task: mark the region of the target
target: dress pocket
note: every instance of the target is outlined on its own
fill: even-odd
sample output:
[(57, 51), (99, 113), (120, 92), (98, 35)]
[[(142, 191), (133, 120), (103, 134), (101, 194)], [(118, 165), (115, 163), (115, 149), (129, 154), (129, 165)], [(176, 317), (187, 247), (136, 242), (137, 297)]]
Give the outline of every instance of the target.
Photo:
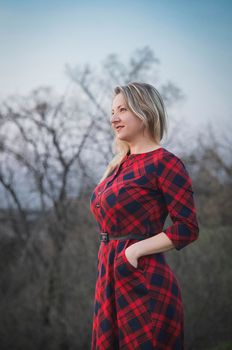
[(116, 266), (119, 273), (123, 275), (129, 275), (133, 273), (137, 274), (138, 276), (142, 276), (143, 279), (145, 279), (145, 275), (147, 263), (147, 256), (142, 256), (138, 258), (137, 263), (137, 267), (133, 266), (129, 261), (126, 256), (125, 251), (128, 247), (137, 241), (138, 240), (131, 239), (120, 243), (120, 251), (117, 255), (116, 260)]
[(137, 261), (137, 267), (136, 267), (130, 263), (126, 256), (126, 255), (125, 251), (127, 247), (125, 247), (122, 252), (122, 257), (126, 264), (129, 270), (130, 269), (132, 271), (139, 271), (143, 273), (144, 271), (145, 273), (145, 265), (146, 267), (145, 261), (145, 257), (143, 256), (139, 257)]
[[(143, 264), (142, 263), (144, 259), (138, 259), (138, 267), (134, 267), (127, 259), (125, 252), (126, 248), (131, 244), (131, 240), (119, 244), (115, 264), (115, 297), (118, 327), (123, 335), (120, 339), (120, 348), (128, 349), (128, 340), (130, 336), (134, 339), (136, 331), (138, 335), (144, 343), (144, 349), (153, 349), (152, 345), (153, 337), (153, 326), (150, 308), (150, 296), (147, 276), (143, 268)], [(137, 348), (138, 342), (134, 343), (134, 348)]]

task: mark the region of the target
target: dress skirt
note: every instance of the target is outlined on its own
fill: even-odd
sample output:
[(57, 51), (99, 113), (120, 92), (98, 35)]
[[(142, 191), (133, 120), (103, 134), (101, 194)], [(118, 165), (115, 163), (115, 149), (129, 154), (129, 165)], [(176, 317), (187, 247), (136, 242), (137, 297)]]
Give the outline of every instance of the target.
[(142, 256), (138, 259), (138, 266), (134, 267), (127, 259), (125, 253), (126, 248), (137, 241), (136, 239), (126, 239), (122, 240), (111, 240), (106, 243), (101, 241), (98, 254), (97, 275), (95, 294), (91, 350), (180, 350), (184, 349), (184, 322), (183, 307), (180, 287), (176, 278), (165, 259), (164, 253), (159, 253)]

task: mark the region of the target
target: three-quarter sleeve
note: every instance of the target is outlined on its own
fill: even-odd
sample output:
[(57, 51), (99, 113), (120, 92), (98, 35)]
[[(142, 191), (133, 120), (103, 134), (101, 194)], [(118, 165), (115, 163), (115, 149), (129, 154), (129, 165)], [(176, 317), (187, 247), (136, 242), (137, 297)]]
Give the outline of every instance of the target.
[(199, 234), (199, 228), (193, 194), (194, 192), (192, 188), (192, 181), (182, 160), (175, 155), (172, 154), (159, 160), (157, 172), (157, 185), (161, 193), (168, 212), (172, 220), (173, 224), (162, 230), (169, 238), (173, 243), (176, 249), (179, 250), (198, 238)]

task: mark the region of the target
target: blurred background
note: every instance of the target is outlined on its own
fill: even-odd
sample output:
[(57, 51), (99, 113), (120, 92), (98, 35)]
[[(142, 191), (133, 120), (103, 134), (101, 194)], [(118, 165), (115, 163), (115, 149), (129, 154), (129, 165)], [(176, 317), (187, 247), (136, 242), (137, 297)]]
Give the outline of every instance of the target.
[[(1, 48), (0, 71), (0, 350), (75, 350), (90, 349), (95, 281), (97, 276), (97, 253), (99, 245), (98, 226), (90, 210), (90, 196), (112, 156), (113, 135), (109, 122), (114, 85), (141, 80), (153, 84), (164, 98), (169, 118), (169, 133), (161, 144), (183, 159), (192, 179), (200, 228), (199, 239), (179, 252), (171, 250), (165, 254), (181, 285), (185, 310), (185, 343), (187, 350), (232, 350), (232, 263), (231, 259), (232, 197), (231, 81), (232, 41), (232, 1), (131, 0), (121, 1), (60, 1), (9, 0), (0, 2), (0, 36)], [(166, 225), (171, 224), (168, 217)]]

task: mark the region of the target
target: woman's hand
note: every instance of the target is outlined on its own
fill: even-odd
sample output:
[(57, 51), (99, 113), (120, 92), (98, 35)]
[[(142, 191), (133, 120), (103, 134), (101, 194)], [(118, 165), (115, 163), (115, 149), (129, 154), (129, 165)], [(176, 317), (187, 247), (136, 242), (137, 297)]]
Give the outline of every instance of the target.
[(131, 245), (125, 249), (125, 255), (129, 263), (136, 268), (138, 267), (138, 259), (137, 252), (136, 252), (134, 244)]

